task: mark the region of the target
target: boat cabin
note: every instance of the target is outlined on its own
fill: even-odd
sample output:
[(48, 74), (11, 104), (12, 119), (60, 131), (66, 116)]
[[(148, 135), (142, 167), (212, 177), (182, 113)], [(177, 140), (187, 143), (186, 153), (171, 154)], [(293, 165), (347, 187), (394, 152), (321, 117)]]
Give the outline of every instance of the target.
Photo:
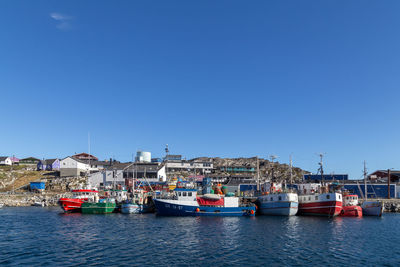
[(128, 199), (128, 194), (127, 190), (123, 190), (111, 189), (112, 190), (107, 190), (105, 191), (105, 195), (108, 197), (115, 198), (116, 201), (121, 202), (122, 202)]
[(197, 191), (198, 190), (194, 189), (176, 188), (174, 191), (174, 199), (185, 201), (191, 201), (196, 200), (197, 192)]
[(350, 194), (352, 195), (345, 195), (343, 198), (343, 206), (354, 206), (358, 205), (358, 196), (354, 194)]
[(87, 189), (80, 189), (76, 190), (72, 190), (73, 196), (73, 198), (80, 199), (84, 199), (93, 198), (94, 196), (98, 196), (98, 192), (97, 190)]

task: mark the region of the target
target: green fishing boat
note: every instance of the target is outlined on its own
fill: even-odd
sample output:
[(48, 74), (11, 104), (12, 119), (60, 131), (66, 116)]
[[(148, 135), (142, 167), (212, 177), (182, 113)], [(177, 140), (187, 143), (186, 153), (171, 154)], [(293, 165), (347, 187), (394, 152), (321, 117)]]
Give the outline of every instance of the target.
[(101, 214), (112, 213), (116, 207), (116, 203), (115, 202), (105, 201), (104, 202), (100, 202), (96, 203), (92, 202), (86, 202), (82, 203), (81, 208), (82, 213), (85, 214)]

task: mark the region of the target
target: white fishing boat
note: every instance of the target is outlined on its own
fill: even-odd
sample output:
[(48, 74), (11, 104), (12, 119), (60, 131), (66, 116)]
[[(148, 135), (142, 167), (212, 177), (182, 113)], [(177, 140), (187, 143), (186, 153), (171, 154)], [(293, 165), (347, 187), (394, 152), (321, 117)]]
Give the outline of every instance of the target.
[[(267, 190), (262, 195), (257, 198), (259, 209), (259, 213), (263, 215), (276, 215), (289, 216), (296, 215), (298, 211), (298, 197), (297, 193), (291, 192), (286, 190), (282, 190), (281, 186), (277, 185), (271, 184)], [(268, 188), (268, 184), (264, 186)], [(279, 189), (276, 188), (279, 187)]]
[(2, 203), (0, 203), (0, 208), (3, 208), (4, 204)]
[(367, 178), (367, 175), (366, 164), (364, 160), (364, 200), (361, 206), (363, 215), (366, 216), (382, 216), (382, 214), (384, 210), (384, 206), (382, 202), (381, 201), (373, 200), (368, 200)]

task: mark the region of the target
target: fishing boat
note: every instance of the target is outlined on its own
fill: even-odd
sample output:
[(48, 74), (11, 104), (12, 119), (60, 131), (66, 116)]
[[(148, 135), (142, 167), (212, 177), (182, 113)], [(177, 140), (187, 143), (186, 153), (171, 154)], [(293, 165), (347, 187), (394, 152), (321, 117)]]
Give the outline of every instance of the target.
[(0, 203), (0, 208), (3, 208), (4, 204), (5, 203)]
[(97, 202), (86, 202), (82, 203), (81, 208), (82, 213), (85, 214), (104, 214), (111, 213), (115, 210), (116, 206), (115, 200), (111, 198), (107, 198), (105, 199), (101, 199)]
[(384, 209), (382, 202), (378, 201), (364, 201), (361, 206), (363, 214), (363, 215), (368, 216), (382, 216)]
[(364, 160), (364, 173), (363, 171), (364, 177), (364, 200), (361, 206), (363, 214), (363, 215), (368, 216), (378, 216), (378, 217), (382, 216), (384, 210), (384, 206), (382, 202), (381, 201), (373, 200), (368, 200), (367, 176), (366, 162)]
[(121, 212), (125, 214), (139, 214), (151, 212), (151, 197), (145, 191), (140, 189), (137, 189), (133, 191), (133, 195), (131, 199), (125, 201), (121, 206)]
[(345, 217), (362, 217), (363, 213), (362, 209), (359, 205), (358, 200), (358, 196), (355, 194), (343, 194), (343, 206), (341, 211), (340, 216)]
[(203, 196), (197, 196), (197, 190), (193, 189), (180, 188), (176, 188), (171, 197), (154, 199), (155, 208), (158, 215), (171, 216), (255, 216), (256, 207), (252, 204), (244, 205), (239, 204), (239, 197), (232, 197), (220, 196), (213, 194), (207, 194)]
[[(279, 189), (277, 190), (275, 185), (271, 184), (267, 190), (267, 191), (257, 198), (258, 208), (259, 213), (263, 215), (276, 215), (289, 216), (296, 215), (298, 211), (298, 197), (297, 193), (286, 190)], [(268, 188), (268, 185), (265, 186)]]
[(313, 184), (308, 184), (298, 185), (299, 199), (299, 204), (298, 215), (305, 215), (322, 216), (333, 217), (339, 215), (342, 209), (342, 194), (337, 190), (337, 186), (333, 184), (328, 185), (324, 181), (323, 160), (322, 162), (323, 154), (320, 154), (320, 160), (319, 164), (320, 166), (318, 171), (321, 175), (321, 183)]
[(32, 206), (39, 207), (44, 207), (45, 205), (46, 204), (42, 201), (35, 201), (32, 205)]
[(305, 215), (324, 216), (331, 217), (339, 215), (342, 209), (342, 197), (341, 193), (335, 192), (328, 193), (318, 193), (299, 195), (299, 202), (298, 215)]
[(98, 197), (98, 191), (93, 189), (75, 189), (77, 190), (72, 190), (72, 192), (73, 196), (69, 198), (60, 198), (59, 200), (59, 204), (64, 211), (65, 212), (80, 212), (82, 203), (83, 203), (87, 201), (94, 201), (96, 197), (97, 199)]

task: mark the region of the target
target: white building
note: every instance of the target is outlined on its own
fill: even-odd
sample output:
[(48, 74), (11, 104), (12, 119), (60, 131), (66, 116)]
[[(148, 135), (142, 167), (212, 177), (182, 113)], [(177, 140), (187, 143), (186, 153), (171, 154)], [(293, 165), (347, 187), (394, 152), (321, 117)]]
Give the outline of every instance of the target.
[(151, 152), (141, 151), (137, 151), (137, 153), (135, 159), (136, 162), (141, 162), (150, 163), (151, 161)]
[(81, 160), (71, 157), (66, 157), (60, 161), (60, 177), (71, 177), (84, 176), (89, 172), (90, 166), (85, 162)]
[(0, 157), (0, 165), (12, 165), (12, 161), (10, 157)]

